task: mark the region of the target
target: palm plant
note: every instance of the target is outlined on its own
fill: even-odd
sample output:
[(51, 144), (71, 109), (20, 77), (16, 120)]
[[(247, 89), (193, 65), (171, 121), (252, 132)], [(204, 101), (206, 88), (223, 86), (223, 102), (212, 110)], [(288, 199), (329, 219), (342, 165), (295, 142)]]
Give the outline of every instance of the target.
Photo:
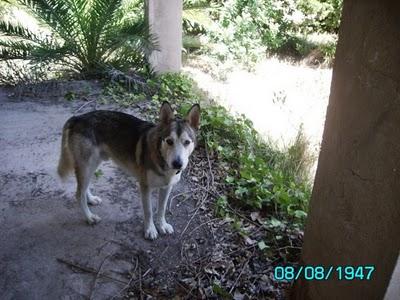
[(37, 31), (30, 29), (15, 20), (8, 21), (0, 19), (0, 60), (27, 60), (34, 64), (53, 63), (62, 66), (67, 69), (81, 74), (86, 77), (98, 76), (110, 69), (115, 68), (122, 70), (129, 68), (140, 69), (147, 64), (146, 57), (149, 51), (154, 49), (155, 43), (150, 35), (142, 13), (139, 1), (107, 0), (16, 0), (20, 6), (34, 17), (41, 30)]

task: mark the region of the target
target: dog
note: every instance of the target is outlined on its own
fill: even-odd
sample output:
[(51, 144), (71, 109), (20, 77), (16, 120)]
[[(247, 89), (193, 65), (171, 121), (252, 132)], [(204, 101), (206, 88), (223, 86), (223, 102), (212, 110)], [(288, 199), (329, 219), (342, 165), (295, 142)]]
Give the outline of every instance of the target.
[[(74, 170), (77, 183), (76, 197), (79, 202), (88, 223), (93, 224), (97, 223), (102, 219), (90, 211), (88, 204), (95, 205), (100, 204), (102, 200), (92, 194), (89, 188), (90, 179), (101, 162), (110, 158), (115, 163), (129, 174), (136, 178), (139, 185), (144, 214), (144, 238), (153, 240), (158, 237), (158, 233), (165, 234), (171, 234), (175, 231), (172, 226), (166, 222), (165, 216), (166, 206), (172, 187), (180, 180), (182, 172), (188, 165), (189, 159), (197, 143), (196, 137), (200, 122), (200, 107), (197, 103), (191, 107), (185, 118), (175, 117), (173, 110), (168, 102), (164, 102), (160, 109), (158, 124), (151, 123), (121, 112), (101, 110), (91, 112), (70, 118), (63, 127), (61, 153), (58, 168), (58, 173), (62, 179)], [(150, 197), (151, 189), (159, 189), (159, 198), (156, 219), (157, 229), (154, 222), (152, 204)]]

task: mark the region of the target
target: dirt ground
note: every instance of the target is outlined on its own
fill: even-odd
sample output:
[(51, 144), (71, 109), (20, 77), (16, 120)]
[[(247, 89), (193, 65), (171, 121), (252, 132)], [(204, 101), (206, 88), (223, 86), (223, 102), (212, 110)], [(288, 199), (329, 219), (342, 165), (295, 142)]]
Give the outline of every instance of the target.
[[(198, 229), (200, 212), (192, 219), (196, 205), (192, 197), (176, 197), (172, 203), (173, 213), (167, 216), (176, 231), (173, 235), (161, 237), (155, 241), (148, 241), (143, 238), (143, 226), (141, 205), (136, 184), (109, 162), (100, 165), (102, 174), (93, 180), (93, 192), (104, 200), (102, 204), (91, 209), (103, 219), (98, 225), (92, 226), (87, 225), (77, 202), (74, 197), (75, 181), (72, 177), (62, 184), (56, 174), (60, 148), (61, 130), (64, 123), (70, 116), (93, 110), (96, 102), (89, 102), (95, 93), (85, 100), (65, 101), (64, 96), (68, 90), (75, 87), (52, 87), (56, 94), (51, 96), (46, 91), (41, 94), (29, 93), (21, 95), (10, 89), (0, 88), (0, 259), (0, 299), (119, 299), (129, 291), (128, 286), (137, 286), (140, 293), (128, 292), (131, 297), (146, 297), (145, 287), (162, 290), (165, 297), (174, 294), (179, 287), (176, 272), (178, 266), (184, 264), (188, 254), (194, 257), (206, 255), (213, 243), (205, 225)], [(188, 171), (171, 195), (190, 195), (191, 187)], [(134, 109), (126, 110), (140, 117), (143, 110), (138, 104)], [(109, 104), (95, 108), (113, 108)]]

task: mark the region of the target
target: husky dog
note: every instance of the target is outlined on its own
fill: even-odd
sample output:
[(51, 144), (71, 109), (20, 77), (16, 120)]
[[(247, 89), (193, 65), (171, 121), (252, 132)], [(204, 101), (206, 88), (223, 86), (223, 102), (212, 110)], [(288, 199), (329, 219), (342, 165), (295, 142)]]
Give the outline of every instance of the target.
[[(76, 197), (80, 204), (88, 223), (94, 224), (100, 221), (100, 217), (90, 211), (88, 204), (96, 205), (101, 203), (101, 199), (90, 192), (89, 185), (91, 177), (101, 161), (110, 158), (129, 174), (137, 178), (139, 184), (144, 214), (144, 234), (146, 239), (156, 239), (159, 231), (162, 234), (170, 234), (174, 231), (172, 226), (166, 222), (165, 213), (168, 198), (172, 188), (180, 179), (182, 172), (187, 166), (190, 156), (196, 145), (196, 133), (199, 127), (200, 117), (200, 108), (198, 104), (193, 105), (184, 119), (175, 116), (169, 102), (164, 102), (161, 107), (158, 125), (137, 118), (131, 115), (114, 111), (94, 111), (78, 116), (71, 117), (65, 124), (63, 128), (61, 152), (58, 168), (59, 176), (63, 178), (71, 172), (75, 172), (77, 183)], [(156, 218), (157, 230), (154, 223), (150, 193), (153, 188), (159, 189), (159, 198)]]

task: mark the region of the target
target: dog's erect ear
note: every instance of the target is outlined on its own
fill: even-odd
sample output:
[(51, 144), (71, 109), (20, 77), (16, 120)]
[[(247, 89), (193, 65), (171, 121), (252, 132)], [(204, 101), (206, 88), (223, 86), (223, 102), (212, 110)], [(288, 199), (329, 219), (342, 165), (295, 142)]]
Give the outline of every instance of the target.
[(172, 108), (170, 104), (166, 101), (164, 101), (161, 107), (160, 112), (160, 122), (163, 124), (168, 124), (174, 117), (174, 113)]
[(200, 108), (199, 104), (194, 104), (189, 111), (186, 117), (186, 119), (192, 128), (197, 129), (195, 130), (199, 129), (200, 121)]

